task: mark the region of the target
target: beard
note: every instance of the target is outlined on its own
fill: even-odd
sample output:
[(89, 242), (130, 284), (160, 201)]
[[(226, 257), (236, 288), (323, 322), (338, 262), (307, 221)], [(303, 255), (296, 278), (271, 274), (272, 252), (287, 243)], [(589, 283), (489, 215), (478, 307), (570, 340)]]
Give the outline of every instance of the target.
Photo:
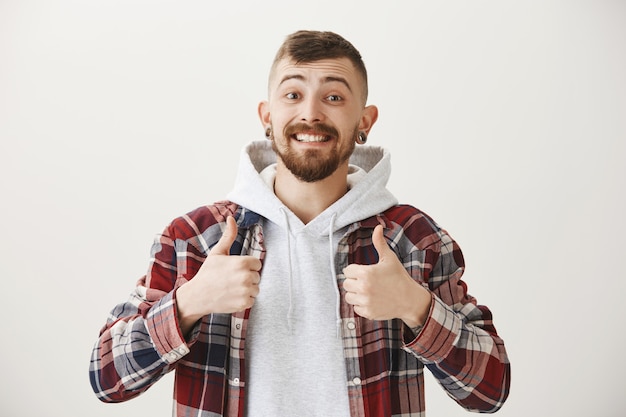
[(276, 144), (276, 139), (272, 140), (272, 147), (285, 166), (295, 177), (304, 182), (310, 183), (322, 180), (333, 174), (341, 164), (347, 161), (350, 157), (355, 147), (358, 130), (358, 125), (354, 130), (349, 145), (346, 149), (335, 149), (328, 155), (325, 151), (313, 149), (306, 150), (303, 153), (297, 152), (291, 147), (291, 137), (298, 132), (309, 132), (313, 131), (318, 134), (328, 135), (335, 138), (337, 144), (341, 143), (337, 130), (330, 126), (322, 124), (316, 124), (314, 129), (305, 124), (287, 125), (282, 135), (286, 143), (285, 148), (282, 152)]

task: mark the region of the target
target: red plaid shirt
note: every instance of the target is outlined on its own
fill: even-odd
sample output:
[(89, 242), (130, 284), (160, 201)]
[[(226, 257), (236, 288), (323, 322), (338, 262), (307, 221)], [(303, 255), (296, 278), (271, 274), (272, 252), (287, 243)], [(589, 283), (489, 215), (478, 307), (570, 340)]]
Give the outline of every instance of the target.
[[(425, 214), (410, 206), (395, 206), (378, 215), (353, 224), (340, 242), (335, 260), (338, 284), (341, 291), (342, 338), (344, 347), (350, 410), (352, 416), (425, 416), (423, 367), (426, 366), (460, 405), (472, 411), (493, 412), (501, 407), (508, 395), (510, 379), (510, 366), (503, 342), (497, 335), (489, 309), (476, 303), (461, 278), (464, 270), (463, 256), (457, 244)], [(90, 368), (91, 385), (100, 400), (110, 402), (125, 401), (142, 393), (167, 372), (175, 369), (174, 416), (244, 416), (246, 385), (244, 346), (250, 310), (235, 314), (212, 314), (200, 320), (186, 340), (181, 333), (177, 318), (176, 289), (196, 274), (211, 247), (217, 243), (227, 216), (235, 216), (240, 234), (230, 250), (232, 255), (252, 255), (264, 260), (262, 216), (229, 202), (221, 202), (211, 206), (202, 207), (173, 221), (154, 242), (149, 273), (139, 281), (129, 300), (113, 309), (93, 350)], [(372, 230), (382, 223), (387, 241), (412, 277), (432, 291), (433, 301), (429, 317), (417, 337), (400, 320), (374, 321), (357, 316), (344, 298), (342, 269), (350, 263), (369, 264), (377, 262), (377, 255), (371, 240)]]

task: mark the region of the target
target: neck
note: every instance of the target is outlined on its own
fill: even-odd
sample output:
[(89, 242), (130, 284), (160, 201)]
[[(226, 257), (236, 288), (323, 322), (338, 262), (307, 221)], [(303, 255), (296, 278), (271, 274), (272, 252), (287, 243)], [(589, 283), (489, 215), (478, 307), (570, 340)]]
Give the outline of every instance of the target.
[(343, 196), (347, 191), (347, 182), (348, 166), (347, 162), (343, 164), (330, 176), (322, 180), (310, 183), (302, 181), (297, 178), (279, 161), (277, 167), (276, 177), (274, 187), (274, 191), (277, 197), (305, 224), (311, 221), (331, 205)]

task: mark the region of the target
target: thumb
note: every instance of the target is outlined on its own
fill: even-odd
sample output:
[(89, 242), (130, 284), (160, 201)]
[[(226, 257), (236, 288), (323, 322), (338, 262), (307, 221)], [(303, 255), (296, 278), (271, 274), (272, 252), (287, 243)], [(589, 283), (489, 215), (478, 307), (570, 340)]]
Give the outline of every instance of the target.
[(379, 258), (379, 263), (389, 256), (388, 255), (391, 250), (388, 245), (383, 233), (383, 225), (377, 225), (374, 230), (372, 236), (372, 242), (378, 254)]
[(230, 248), (236, 239), (237, 235), (237, 225), (233, 217), (229, 216), (226, 220), (226, 226), (221, 237), (215, 246), (210, 250), (209, 255), (229, 255), (230, 251)]

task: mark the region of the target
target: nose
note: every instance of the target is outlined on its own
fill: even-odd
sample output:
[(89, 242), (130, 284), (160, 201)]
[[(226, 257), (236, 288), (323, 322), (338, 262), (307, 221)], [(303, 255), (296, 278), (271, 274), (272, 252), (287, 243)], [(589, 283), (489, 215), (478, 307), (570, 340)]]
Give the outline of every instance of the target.
[(314, 123), (322, 122), (325, 118), (323, 110), (323, 104), (315, 97), (310, 96), (301, 102), (302, 106), (301, 111), (301, 116), (300, 120), (303, 122)]

